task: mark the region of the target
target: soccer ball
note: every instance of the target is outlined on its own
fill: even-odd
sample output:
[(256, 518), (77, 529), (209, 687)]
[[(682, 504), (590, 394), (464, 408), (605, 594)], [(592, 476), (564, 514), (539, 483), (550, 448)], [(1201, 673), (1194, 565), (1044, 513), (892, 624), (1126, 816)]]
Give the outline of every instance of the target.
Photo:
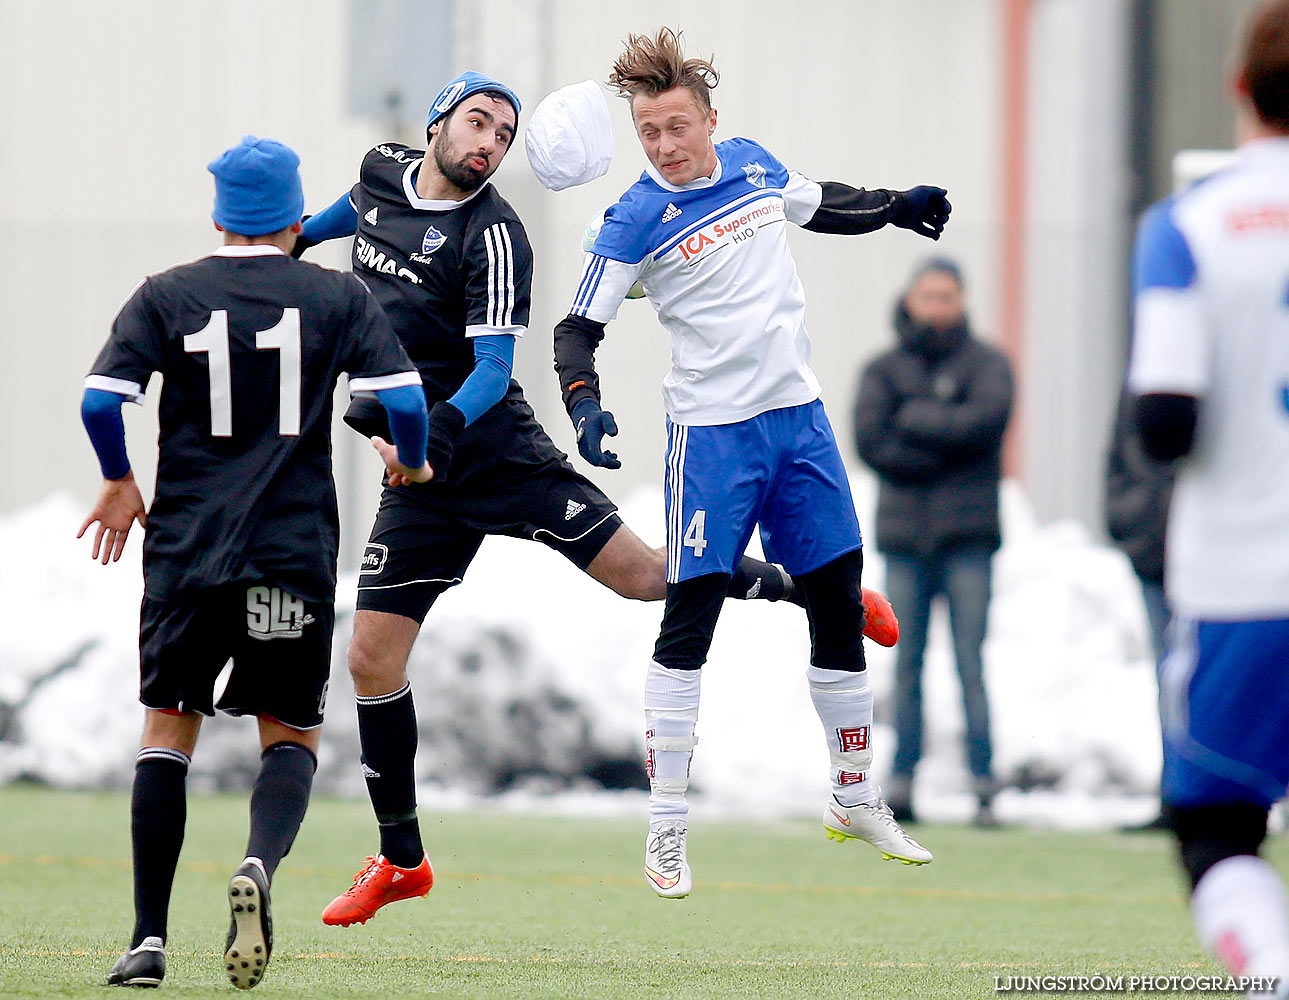
[[(604, 214), (602, 210), (588, 222), (584, 230), (582, 241), (582, 248), (584, 252), (591, 252), (597, 239), (604, 220)], [(645, 292), (641, 283), (636, 281), (625, 296), (629, 299), (637, 299), (645, 297)]]

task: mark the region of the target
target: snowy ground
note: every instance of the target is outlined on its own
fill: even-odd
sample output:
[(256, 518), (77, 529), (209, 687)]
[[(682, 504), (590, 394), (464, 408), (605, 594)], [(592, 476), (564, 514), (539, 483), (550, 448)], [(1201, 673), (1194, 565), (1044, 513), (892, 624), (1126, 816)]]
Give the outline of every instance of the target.
[[(579, 775), (591, 767), (630, 773), (641, 753), (640, 699), (662, 607), (618, 599), (538, 544), (491, 538), (462, 586), (444, 596), (428, 621), (410, 668), (421, 725), (422, 804), (434, 808), (476, 807), (484, 800), (498, 808), (643, 813), (643, 792), (605, 792)], [(995, 593), (985, 654), (999, 778), (1026, 786), (1004, 790), (996, 806), (1002, 820), (1069, 827), (1109, 826), (1150, 816), (1160, 759), (1152, 666), (1137, 585), (1126, 560), (1072, 523), (1037, 525), (1018, 487), (1004, 489), (1005, 546), (995, 561)], [(126, 784), (138, 739), (137, 618), (141, 586), (138, 537), (119, 563), (105, 568), (90, 561), (88, 544), (73, 537), (85, 511), (62, 494), (0, 520), (0, 544), (11, 567), (0, 580), (0, 606), (8, 617), (0, 631), (0, 780), (27, 777), (75, 787)], [(728, 602), (704, 674), (699, 746), (693, 768), (697, 811), (768, 815), (815, 813), (826, 796), (826, 751), (804, 682), (809, 643), (800, 609), (761, 602)], [(962, 715), (943, 614), (935, 618), (926, 676), (927, 754), (918, 773), (914, 804), (927, 819), (964, 820), (972, 810), (961, 752)], [(320, 758), (319, 788), (361, 795), (351, 689), (342, 661), (355, 581), (342, 579), (326, 738)], [(250, 723), (222, 719), (205, 731), (192, 778), (197, 787), (244, 787), (256, 764)], [(877, 693), (876, 766), (879, 778), (890, 758), (889, 698), (894, 653), (869, 644), (870, 677)], [(624, 519), (651, 544), (662, 544), (662, 494), (643, 490), (623, 504)], [(872, 524), (873, 482), (858, 476), (853, 483), (862, 523)], [(865, 583), (880, 587), (882, 559), (866, 552)]]

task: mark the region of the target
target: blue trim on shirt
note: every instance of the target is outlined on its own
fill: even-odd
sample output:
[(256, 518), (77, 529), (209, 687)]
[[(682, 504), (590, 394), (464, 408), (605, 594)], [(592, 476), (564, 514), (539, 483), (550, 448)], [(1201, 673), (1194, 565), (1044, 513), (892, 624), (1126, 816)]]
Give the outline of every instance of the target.
[(103, 477), (110, 480), (121, 479), (129, 473), (130, 465), (126, 451), (125, 433), (121, 409), (127, 397), (121, 394), (105, 390), (86, 388), (83, 393), (81, 410), (82, 420), (98, 458)]
[(593, 253), (592, 259), (586, 268), (576, 296), (572, 312), (579, 316), (586, 316), (592, 302), (605, 269), (608, 258)]
[(1139, 294), (1147, 288), (1185, 289), (1195, 285), (1197, 270), (1195, 261), (1184, 236), (1177, 227), (1172, 212), (1176, 198), (1170, 197), (1152, 206), (1146, 213), (1139, 224), (1134, 252), (1134, 294)]
[(356, 233), (358, 222), (358, 214), (352, 203), (351, 193), (347, 192), (332, 204), (303, 223), (303, 237), (313, 243), (318, 243), (333, 239), (352, 236)]
[(723, 204), (719, 204), (685, 229), (669, 237), (652, 251), (655, 257), (661, 257), (686, 239), (700, 231), (711, 221), (710, 216), (733, 212), (748, 207), (757, 201), (772, 198), (784, 199), (784, 192), (782, 188), (769, 188), (748, 193)]
[(478, 336), (474, 338), (475, 368), (457, 391), (448, 401), (462, 412), (468, 426), (505, 396), (509, 386), (513, 365), (515, 336), (507, 334)]
[(423, 386), (401, 386), (376, 391), (375, 395), (387, 413), (393, 442), (397, 448), (399, 461), (408, 468), (418, 469), (425, 463), (428, 438), (428, 410)]
[[(789, 178), (788, 170), (764, 147), (752, 140), (736, 137), (717, 144), (715, 149), (721, 165), (721, 179), (710, 185), (673, 191), (662, 187), (647, 172), (607, 211), (592, 251), (599, 255), (630, 264), (639, 263), (650, 254), (661, 255), (683, 236), (693, 232), (701, 220), (712, 214), (732, 209), (735, 205), (761, 197), (781, 196)], [(663, 224), (662, 217), (672, 203), (681, 213)], [(754, 164), (763, 168), (756, 183), (744, 168)]]

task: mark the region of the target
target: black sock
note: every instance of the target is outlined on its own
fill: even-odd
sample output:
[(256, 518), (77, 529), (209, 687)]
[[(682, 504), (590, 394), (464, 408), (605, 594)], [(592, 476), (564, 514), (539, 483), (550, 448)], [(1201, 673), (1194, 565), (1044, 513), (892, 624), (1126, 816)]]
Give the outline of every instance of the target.
[(412, 868), (419, 865), (424, 854), (416, 814), (414, 765), (417, 746), (417, 725), (410, 683), (388, 695), (357, 698), (358, 722), (364, 772), (370, 799), (380, 827), (381, 852), (387, 860), (399, 867)]
[(260, 770), (254, 785), (250, 802), (250, 831), (246, 852), (246, 857), (257, 857), (263, 862), (267, 876), (271, 880), (280, 862), (289, 852), (305, 815), (317, 762), (314, 753), (300, 743), (285, 741), (273, 744), (263, 751)]
[(755, 599), (777, 601), (784, 598), (787, 590), (786, 581), (792, 579), (777, 566), (744, 556), (735, 568), (731, 577), (727, 596), (734, 599), (743, 600)]
[(185, 781), (190, 759), (180, 751), (163, 747), (144, 747), (137, 756), (131, 806), (135, 913), (136, 921), (130, 947), (137, 947), (146, 937), (153, 936), (166, 940), (169, 901), (177, 863), (183, 841), (186, 816)]

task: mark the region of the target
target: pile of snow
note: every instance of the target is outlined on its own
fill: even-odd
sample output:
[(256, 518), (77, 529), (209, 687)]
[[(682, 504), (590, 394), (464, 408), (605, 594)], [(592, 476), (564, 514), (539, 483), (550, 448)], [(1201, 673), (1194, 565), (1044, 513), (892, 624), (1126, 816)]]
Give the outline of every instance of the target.
[[(642, 681), (661, 617), (661, 605), (624, 601), (539, 544), (495, 537), (485, 544), (462, 585), (443, 596), (427, 621), (409, 666), (422, 733), (417, 768), (426, 807), (477, 806), (480, 794), (504, 808), (531, 808), (537, 794), (546, 809), (640, 812), (644, 793), (603, 792), (640, 783)], [(1137, 584), (1125, 559), (1070, 522), (1038, 526), (1019, 488), (1004, 486), (1004, 547), (995, 561), (993, 605), (985, 656), (999, 779), (1015, 783), (997, 801), (1002, 819), (1069, 826), (1109, 825), (1150, 815), (1160, 762), (1153, 668)], [(105, 568), (90, 561), (88, 541), (74, 538), (85, 511), (63, 494), (0, 520), (0, 542), (14, 570), (0, 578), (0, 604), (9, 616), (0, 643), (0, 781), (23, 777), (71, 787), (124, 786), (130, 778), (141, 718), (137, 703), (137, 631), (141, 581), (138, 537), (133, 537), (121, 561)], [(827, 753), (804, 679), (810, 645), (802, 612), (793, 606), (755, 602), (727, 602), (703, 678), (702, 712), (692, 778), (704, 816), (720, 810), (769, 815), (815, 813), (827, 795)], [(926, 755), (918, 771), (915, 805), (929, 819), (964, 819), (972, 809), (962, 751), (963, 721), (945, 614), (934, 620), (925, 677)], [(318, 780), (320, 790), (362, 795), (351, 686), (344, 666), (355, 580), (341, 579), (331, 691)], [(257, 763), (253, 725), (221, 718), (207, 723), (192, 774), (194, 787), (246, 787)], [(889, 764), (894, 737), (889, 724), (894, 652), (868, 644), (870, 676), (877, 698), (875, 740), (878, 778)], [(627, 523), (651, 545), (662, 544), (662, 493), (648, 489), (633, 495), (621, 510)], [(873, 481), (858, 475), (852, 484), (863, 523), (872, 524)], [(881, 557), (866, 551), (865, 583), (880, 587)]]

